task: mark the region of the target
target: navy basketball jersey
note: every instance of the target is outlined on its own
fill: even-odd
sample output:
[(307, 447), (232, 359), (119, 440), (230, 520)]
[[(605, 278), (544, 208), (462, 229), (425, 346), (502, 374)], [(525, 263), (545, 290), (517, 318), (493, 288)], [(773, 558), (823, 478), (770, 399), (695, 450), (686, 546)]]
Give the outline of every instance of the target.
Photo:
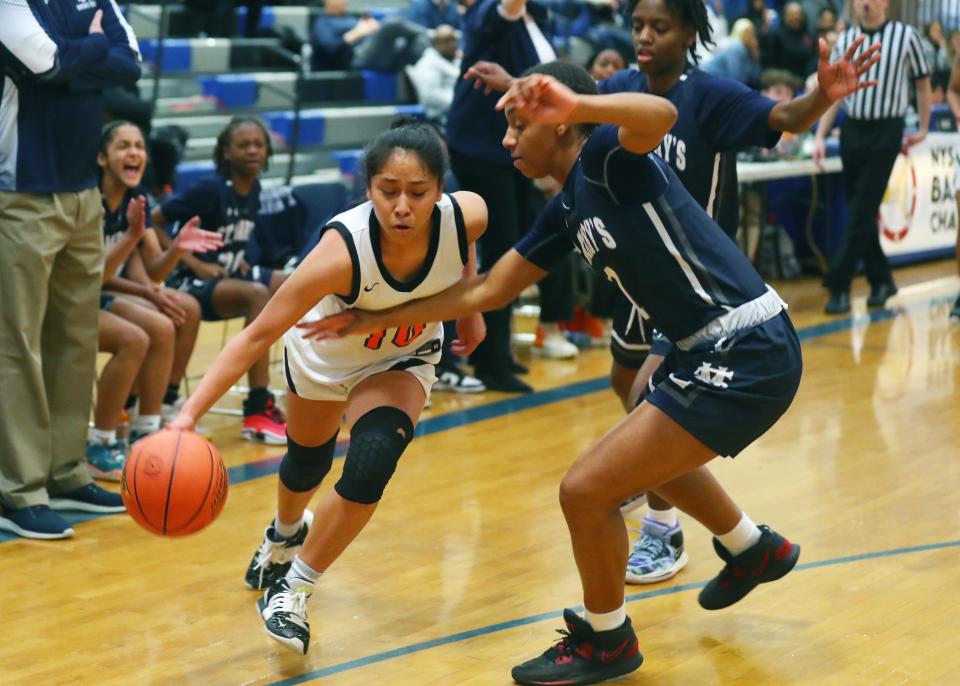
[(567, 179), (562, 193), (548, 203), (527, 235), (515, 246), (522, 256), (547, 271), (572, 250), (578, 250), (594, 270), (607, 276), (654, 327), (672, 341), (684, 339), (721, 315), (768, 292), (767, 286), (732, 240), (718, 240), (723, 232), (680, 182), (668, 164), (653, 154), (635, 155), (620, 147), (617, 126), (601, 126), (591, 135)]
[(284, 267), (290, 258), (297, 257), (307, 240), (309, 231), (314, 227), (307, 227), (307, 208), (302, 198), (291, 186), (274, 186), (261, 189), (259, 213), (255, 228), (246, 248), (246, 260), (248, 264), (280, 269)]
[[(119, 241), (128, 228), (127, 209), (130, 201), (139, 196), (148, 197), (146, 192), (141, 186), (126, 191), (121, 202), (115, 212), (108, 207), (105, 197), (102, 201), (104, 212), (103, 228), (104, 246), (107, 251)], [(152, 228), (152, 222), (149, 200), (146, 204), (145, 224), (147, 228)], [(117, 270), (117, 275), (123, 275), (125, 264)]]
[[(769, 115), (776, 102), (732, 79), (710, 75), (692, 66), (667, 93), (658, 94), (674, 103), (678, 111), (678, 120), (655, 152), (673, 168), (682, 183), (694, 198), (731, 238), (736, 233), (739, 217), (738, 187), (736, 172), (736, 151), (749, 147), (772, 147), (780, 140), (780, 132), (770, 130), (768, 122)], [(633, 69), (620, 72), (597, 85), (601, 93), (629, 92), (648, 93), (647, 75)]]
[(247, 243), (254, 229), (259, 211), (261, 187), (257, 180), (246, 197), (237, 194), (231, 181), (221, 177), (200, 181), (182, 194), (165, 201), (161, 206), (164, 218), (175, 226), (174, 232), (184, 223), (196, 215), (200, 217), (200, 228), (217, 232), (223, 237), (223, 246), (218, 250), (194, 256), (200, 260), (218, 263), (223, 266), (228, 275), (236, 273), (244, 259)]

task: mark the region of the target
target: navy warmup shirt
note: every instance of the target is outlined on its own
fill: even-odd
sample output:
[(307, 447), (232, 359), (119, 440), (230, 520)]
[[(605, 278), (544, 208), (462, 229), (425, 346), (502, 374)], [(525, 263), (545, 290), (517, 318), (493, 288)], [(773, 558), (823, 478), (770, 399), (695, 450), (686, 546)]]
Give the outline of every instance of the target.
[(199, 260), (221, 264), (229, 275), (237, 273), (244, 258), (247, 245), (255, 226), (260, 206), (261, 187), (257, 180), (246, 197), (237, 194), (230, 180), (219, 177), (200, 181), (182, 194), (161, 203), (162, 214), (168, 222), (181, 225), (196, 215), (200, 217), (200, 229), (219, 232), (225, 244), (218, 250), (195, 255)]
[[(692, 196), (731, 238), (736, 234), (739, 220), (738, 186), (736, 172), (736, 151), (749, 147), (773, 147), (779, 140), (782, 133), (769, 129), (768, 118), (776, 102), (734, 80), (710, 75), (696, 68), (690, 68), (668, 92), (659, 95), (671, 101), (678, 110), (678, 120), (655, 152), (671, 166)], [(648, 93), (647, 75), (635, 70), (625, 70), (598, 84), (601, 93), (630, 92)]]
[[(116, 211), (112, 211), (108, 206), (104, 198), (103, 203), (104, 214), (103, 231), (105, 247), (110, 248), (119, 241), (123, 233), (128, 229), (127, 210), (130, 201), (141, 195), (148, 197), (146, 192), (141, 186), (126, 191), (122, 200)], [(146, 204), (145, 224), (147, 228), (152, 228), (152, 221), (149, 200)]]
[(525, 258), (547, 271), (573, 250), (579, 251), (594, 270), (606, 275), (659, 331), (673, 341), (686, 338), (719, 316), (766, 293), (767, 286), (733, 241), (719, 239), (723, 231), (701, 208), (667, 164), (654, 154), (635, 155), (620, 147), (616, 126), (601, 126), (592, 134), (568, 177), (561, 194), (548, 203), (529, 232), (515, 247)]

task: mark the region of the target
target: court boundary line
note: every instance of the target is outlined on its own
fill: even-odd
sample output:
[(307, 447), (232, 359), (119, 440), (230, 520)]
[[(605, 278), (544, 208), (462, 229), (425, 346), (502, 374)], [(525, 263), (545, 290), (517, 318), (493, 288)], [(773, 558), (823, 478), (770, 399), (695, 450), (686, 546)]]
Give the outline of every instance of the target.
[[(292, 686), (395, 659), (434, 648), (448, 645), (551, 619), (562, 618), (563, 609), (523, 617), (420, 642), (348, 661), (277, 681), (269, 682), (264, 686)], [(793, 570), (803, 571), (888, 557), (955, 548), (960, 548), (960, 539), (949, 541), (870, 552), (799, 564)], [(626, 604), (703, 588), (709, 581), (705, 580), (655, 590), (626, 595)], [(583, 610), (582, 605), (571, 608), (578, 612)]]
[[(425, 419), (417, 425), (414, 437), (424, 436), (530, 409), (608, 389), (610, 384), (608, 375), (501, 400)], [(797, 331), (799, 341), (804, 342), (895, 318), (899, 313), (920, 311), (951, 303), (956, 298), (952, 295), (944, 295), (922, 299), (901, 305), (895, 308), (870, 311), (805, 327)], [(277, 473), (282, 455), (269, 457), (228, 468), (229, 484), (233, 486)], [(113, 515), (66, 511), (59, 514), (71, 524), (77, 524)], [(0, 545), (22, 539), (15, 534), (0, 530)], [(334, 453), (337, 459), (346, 454), (347, 441), (339, 442)]]

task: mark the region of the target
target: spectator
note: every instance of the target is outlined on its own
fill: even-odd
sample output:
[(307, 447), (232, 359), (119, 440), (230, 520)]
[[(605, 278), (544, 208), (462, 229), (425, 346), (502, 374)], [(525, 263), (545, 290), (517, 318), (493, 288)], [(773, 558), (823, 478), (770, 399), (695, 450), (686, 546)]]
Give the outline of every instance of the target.
[(725, 76), (755, 88), (760, 84), (759, 46), (754, 25), (749, 19), (743, 18), (736, 21), (729, 38), (712, 56), (702, 67), (703, 71), (718, 76)]
[(460, 75), (460, 62), (458, 41), (454, 28), (448, 25), (441, 25), (436, 28), (432, 46), (428, 47), (416, 64), (407, 68), (407, 73), (415, 88), (418, 100), (424, 106), (428, 120), (441, 126), (445, 125), (447, 112), (453, 99), (455, 87)]
[(75, 531), (54, 509), (117, 514), (124, 509), (120, 496), (93, 485), (84, 458), (96, 358), (98, 306), (103, 252), (100, 235), (102, 210), (95, 169), (102, 112), (101, 89), (135, 82), (140, 77), (139, 50), (132, 31), (112, 1), (48, 3), (33, 1), (2, 4), (0, 27), (0, 62), (6, 75), (0, 123), (0, 344), (0, 377), (17, 398), (0, 405), (0, 499), (4, 507), (0, 528), (28, 538), (55, 539), (71, 537)]
[(412, 0), (404, 14), (407, 19), (427, 29), (435, 29), (442, 25), (445, 25), (460, 29), (461, 21), (460, 7), (458, 3), (447, 0)]
[(324, 11), (317, 19), (312, 27), (313, 67), (317, 70), (367, 69), (385, 71), (393, 71), (416, 62), (429, 44), (429, 38), (424, 28), (403, 18), (393, 17), (381, 22), (371, 16), (357, 17), (348, 15), (347, 0), (325, 0)]
[(593, 78), (599, 81), (609, 78), (618, 72), (626, 68), (624, 60), (618, 51), (611, 48), (607, 48), (599, 51), (589, 60), (587, 68)]
[(784, 69), (803, 79), (816, 70), (818, 51), (813, 39), (807, 30), (806, 17), (799, 3), (791, 2), (785, 5), (782, 25), (770, 34), (767, 51), (762, 54), (763, 69)]
[(815, 22), (810, 22), (810, 25), (815, 27), (814, 38), (824, 37), (827, 33), (837, 31), (838, 18), (835, 10), (831, 7), (824, 7), (817, 15)]
[[(476, 192), (489, 200), (489, 229), (480, 239), (481, 271), (488, 270), (526, 231), (534, 198), (532, 184), (519, 172), (513, 159), (502, 145), (507, 126), (504, 116), (493, 108), (500, 97), (462, 79), (457, 85), (448, 118), (448, 137), (453, 170), (463, 189)], [(481, 0), (466, 11), (463, 23), (464, 56), (463, 67), (470, 77), (470, 68), (480, 60), (499, 63), (511, 74), (519, 74), (535, 64), (555, 59), (555, 54), (547, 34), (547, 12), (533, 0)], [(512, 309), (508, 307), (484, 314), (488, 335), (471, 357), (476, 375), (488, 389), (507, 392), (529, 392), (533, 389), (515, 376), (523, 369), (512, 359), (510, 326)]]
[(814, 38), (818, 37), (824, 31), (835, 27), (837, 19), (837, 7), (834, 0), (798, 0), (800, 4), (805, 16), (807, 26), (811, 28), (811, 33)]
[(933, 71), (950, 71), (951, 61), (949, 44), (943, 32), (940, 22), (935, 20), (929, 24), (921, 37), (924, 53), (928, 63)]

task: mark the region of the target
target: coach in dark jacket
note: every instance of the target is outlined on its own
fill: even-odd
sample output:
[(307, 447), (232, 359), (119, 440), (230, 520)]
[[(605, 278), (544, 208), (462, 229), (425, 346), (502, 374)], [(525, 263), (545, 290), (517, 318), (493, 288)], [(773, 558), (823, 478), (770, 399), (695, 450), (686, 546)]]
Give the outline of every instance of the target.
[[(489, 269), (501, 255), (508, 251), (525, 231), (531, 217), (532, 184), (514, 168), (509, 152), (502, 145), (507, 123), (503, 114), (494, 109), (500, 94), (487, 94), (461, 78), (457, 85), (448, 117), (447, 130), (453, 170), (463, 189), (476, 192), (486, 199), (489, 207), (488, 229), (479, 241), (481, 271)], [(517, 76), (533, 65), (556, 59), (546, 28), (546, 9), (525, 0), (481, 0), (467, 10), (462, 23), (464, 54), (462, 74), (480, 59), (496, 63)], [(510, 323), (511, 307), (485, 314), (487, 337), (471, 357), (478, 378), (491, 390), (510, 392), (528, 392), (532, 389), (516, 377), (510, 349)]]
[(111, 0), (28, 0), (0, 4), (0, 67), (3, 71), (0, 117), (0, 383), (5, 400), (0, 405), (0, 499), (4, 508), (0, 528), (31, 538), (53, 539), (73, 536), (73, 528), (52, 509), (108, 513), (124, 510), (120, 496), (93, 485), (84, 460), (98, 337), (97, 323), (103, 252), (101, 234), (102, 209), (96, 174), (96, 157), (103, 117), (101, 88), (134, 83), (140, 76), (135, 36)]

